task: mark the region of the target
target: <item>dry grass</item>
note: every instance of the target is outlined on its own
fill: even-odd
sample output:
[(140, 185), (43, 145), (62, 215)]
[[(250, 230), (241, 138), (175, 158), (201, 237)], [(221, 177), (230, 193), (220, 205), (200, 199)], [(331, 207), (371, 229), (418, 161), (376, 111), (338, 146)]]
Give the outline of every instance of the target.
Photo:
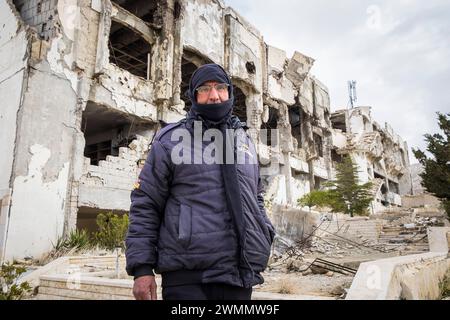
[(297, 292), (296, 287), (294, 281), (293, 281), (288, 278), (282, 278), (277, 285), (276, 292), (282, 294), (294, 294)]
[(444, 279), (443, 280), (440, 285), (441, 293), (441, 297), (442, 299), (450, 297), (450, 269), (446, 274)]

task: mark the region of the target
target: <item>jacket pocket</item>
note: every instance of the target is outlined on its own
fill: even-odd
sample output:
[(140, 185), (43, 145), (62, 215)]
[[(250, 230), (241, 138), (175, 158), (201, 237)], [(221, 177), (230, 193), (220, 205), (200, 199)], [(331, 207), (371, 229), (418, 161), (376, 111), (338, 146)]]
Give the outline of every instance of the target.
[(271, 247), (266, 236), (262, 233), (256, 230), (251, 229), (247, 229), (246, 231), (245, 246), (244, 244), (246, 257), (251, 266), (253, 270), (257, 272), (261, 272), (265, 270), (270, 256), (271, 251)]
[(269, 227), (265, 222), (264, 217), (258, 214), (256, 214), (253, 216), (256, 221), (258, 224), (259, 228), (260, 228), (262, 233), (270, 246), (272, 245), (274, 236), (271, 232), (270, 228)]
[(179, 225), (178, 236), (178, 240), (181, 245), (185, 247), (189, 246), (191, 238), (192, 230), (192, 209), (189, 205), (180, 204)]

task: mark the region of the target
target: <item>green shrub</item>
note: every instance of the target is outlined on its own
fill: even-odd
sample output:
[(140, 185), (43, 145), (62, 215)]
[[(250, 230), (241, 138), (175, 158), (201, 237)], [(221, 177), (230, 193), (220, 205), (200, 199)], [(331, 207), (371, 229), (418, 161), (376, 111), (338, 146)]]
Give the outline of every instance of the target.
[(65, 240), (63, 244), (65, 248), (70, 249), (74, 249), (78, 251), (92, 247), (91, 241), (90, 237), (88, 233), (85, 229), (80, 230), (76, 229), (78, 230), (73, 230)]
[(121, 215), (114, 214), (111, 212), (106, 213), (98, 215), (96, 221), (99, 229), (94, 236), (96, 244), (100, 247), (111, 250), (115, 249), (117, 247), (125, 248), (125, 239), (128, 229), (129, 220), (127, 214)]
[(52, 252), (58, 252), (65, 251), (66, 249), (65, 245), (66, 241), (66, 238), (62, 236), (57, 239), (56, 243), (53, 243), (52, 241), (53, 248)]
[(433, 134), (426, 134), (424, 135), (427, 145), (426, 152), (419, 149), (412, 149), (414, 156), (418, 159), (424, 170), (420, 175), (422, 179), (421, 183), (424, 188), (442, 201), (443, 207), (446, 211), (449, 218), (450, 218), (450, 136), (450, 113), (445, 114), (437, 112), (437, 115), (439, 128), (441, 132)]
[(328, 191), (324, 190), (314, 190), (307, 194), (306, 194), (301, 198), (297, 200), (297, 203), (302, 206), (307, 206), (311, 210), (312, 207), (316, 206), (320, 208), (320, 207), (324, 207), (329, 205), (329, 196)]
[(69, 251), (80, 251), (92, 247), (93, 241), (90, 237), (88, 233), (85, 229), (80, 230), (76, 229), (77, 230), (72, 230), (68, 236), (58, 238), (57, 241), (53, 246), (53, 252), (58, 253), (66, 253)]
[(442, 207), (443, 209), (447, 214), (448, 219), (450, 220), (450, 200), (442, 200)]
[(7, 263), (1, 266), (0, 273), (0, 300), (18, 300), (22, 299), (25, 295), (31, 291), (30, 285), (26, 282), (20, 283), (22, 284), (17, 284), (18, 277), (26, 271), (25, 267), (17, 266)]

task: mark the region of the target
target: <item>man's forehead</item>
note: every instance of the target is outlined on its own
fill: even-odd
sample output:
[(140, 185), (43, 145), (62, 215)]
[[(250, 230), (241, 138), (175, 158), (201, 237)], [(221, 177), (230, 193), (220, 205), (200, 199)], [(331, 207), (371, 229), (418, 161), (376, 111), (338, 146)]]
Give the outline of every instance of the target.
[(212, 80), (210, 81), (206, 81), (201, 84), (203, 85), (211, 85), (219, 83), (218, 81)]

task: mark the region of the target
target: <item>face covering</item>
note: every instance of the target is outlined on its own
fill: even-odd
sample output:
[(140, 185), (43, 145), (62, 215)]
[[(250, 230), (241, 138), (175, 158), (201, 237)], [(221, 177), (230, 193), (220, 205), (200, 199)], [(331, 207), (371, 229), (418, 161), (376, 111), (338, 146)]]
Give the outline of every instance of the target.
[[(191, 110), (197, 114), (200, 115), (208, 120), (215, 122), (220, 122), (227, 119), (231, 116), (234, 102), (233, 87), (230, 79), (223, 68), (216, 64), (207, 64), (198, 68), (193, 74), (190, 81), (188, 95), (192, 103)], [(229, 99), (224, 102), (216, 104), (197, 104), (196, 93), (197, 88), (207, 81), (216, 81), (220, 83), (225, 83), (229, 84)]]

